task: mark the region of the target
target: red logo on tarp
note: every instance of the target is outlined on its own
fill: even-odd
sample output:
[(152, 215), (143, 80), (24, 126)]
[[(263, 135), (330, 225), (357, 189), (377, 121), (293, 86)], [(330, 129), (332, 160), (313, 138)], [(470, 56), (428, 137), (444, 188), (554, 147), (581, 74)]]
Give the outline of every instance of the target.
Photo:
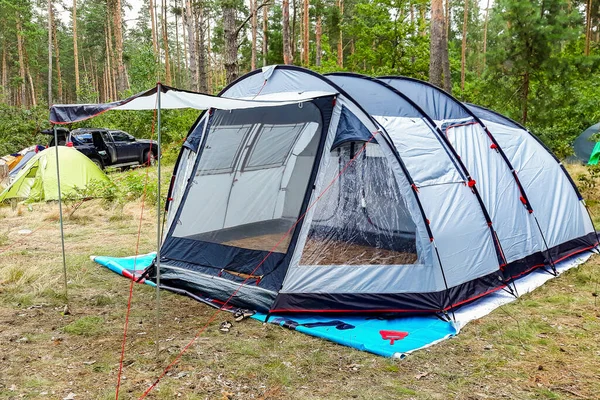
[(383, 340), (388, 340), (390, 341), (390, 345), (394, 345), (395, 340), (401, 340), (408, 336), (408, 332), (396, 331), (384, 330), (380, 330), (379, 332)]

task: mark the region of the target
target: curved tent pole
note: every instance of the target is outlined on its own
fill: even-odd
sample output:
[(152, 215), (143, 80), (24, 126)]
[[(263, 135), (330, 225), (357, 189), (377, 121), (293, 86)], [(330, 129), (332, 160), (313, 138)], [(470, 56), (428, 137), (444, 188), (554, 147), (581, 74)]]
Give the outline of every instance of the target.
[(62, 259), (63, 267), (63, 273), (64, 295), (67, 303), (66, 310), (68, 310), (68, 295), (66, 261), (65, 249), (64, 232), (63, 218), (62, 199), (61, 187), (60, 174), (59, 159), (58, 144), (58, 138), (57, 129), (55, 124), (52, 125), (54, 136), (54, 143), (56, 159), (56, 166), (57, 180), (58, 192), (59, 214), (60, 229), (61, 243)]

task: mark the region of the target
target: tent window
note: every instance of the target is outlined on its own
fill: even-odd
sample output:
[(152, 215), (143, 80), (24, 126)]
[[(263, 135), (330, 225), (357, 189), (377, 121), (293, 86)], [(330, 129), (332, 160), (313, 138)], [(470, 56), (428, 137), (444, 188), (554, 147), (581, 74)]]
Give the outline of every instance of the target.
[[(249, 158), (243, 170), (250, 170), (264, 168), (272, 168), (281, 166), (287, 158), (295, 142), (298, 138), (301, 131), (305, 128), (307, 124), (304, 123), (300, 124), (291, 124), (279, 125), (267, 124), (263, 125), (250, 152)], [(313, 129), (315, 129), (317, 124), (313, 123)]]
[(307, 103), (301, 108), (295, 105), (257, 110), (238, 110), (234, 112), (216, 111), (211, 124), (206, 133), (207, 138), (199, 154), (201, 158), (186, 198), (182, 201), (183, 205), (172, 236), (251, 250), (286, 252), (292, 235), (286, 233), (294, 228), (302, 207), (321, 137), (322, 123), (320, 110), (313, 103)]
[(208, 139), (200, 160), (199, 169), (199, 174), (206, 175), (225, 173), (231, 173), (238, 158), (245, 138), (250, 131), (252, 127), (251, 125), (236, 125), (232, 126), (218, 126), (211, 129), (211, 134)]
[(330, 188), (317, 203), (300, 264), (305, 265), (403, 265), (417, 263), (416, 238), (416, 227), (406, 204), (398, 188), (394, 174), (388, 161), (381, 151), (378, 144), (369, 143), (361, 153), (365, 142), (349, 142), (332, 151), (326, 166), (326, 174), (325, 183), (334, 182)]

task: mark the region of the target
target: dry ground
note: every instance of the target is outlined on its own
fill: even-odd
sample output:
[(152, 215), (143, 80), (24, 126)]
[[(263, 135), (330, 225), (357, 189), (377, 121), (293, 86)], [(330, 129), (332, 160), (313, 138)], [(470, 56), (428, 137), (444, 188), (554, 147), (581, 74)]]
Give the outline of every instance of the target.
[[(250, 319), (234, 325), (229, 335), (218, 333), (218, 323), (229, 316), (222, 314), (148, 398), (158, 399), (448, 399), (587, 399), (600, 398), (600, 303), (595, 296), (599, 290), (600, 258), (594, 256), (591, 260), (516, 301), (467, 326), (459, 336), (398, 361), (372, 355)], [(62, 315), (65, 299), (62, 294), (60, 245), (56, 203), (0, 209), (0, 399), (112, 399), (114, 395), (129, 282), (89, 261), (89, 255), (129, 255), (134, 252), (141, 203), (128, 203), (123, 210), (104, 206), (99, 200), (87, 202), (68, 219), (65, 227), (71, 315)], [(145, 285), (136, 285), (125, 362), (122, 399), (137, 398), (213, 313), (213, 309), (184, 297), (163, 292), (160, 331), (160, 355), (156, 359), (154, 291)], [(139, 252), (152, 251), (155, 245), (154, 211), (146, 209)], [(35, 231), (28, 236), (18, 232), (24, 229)]]

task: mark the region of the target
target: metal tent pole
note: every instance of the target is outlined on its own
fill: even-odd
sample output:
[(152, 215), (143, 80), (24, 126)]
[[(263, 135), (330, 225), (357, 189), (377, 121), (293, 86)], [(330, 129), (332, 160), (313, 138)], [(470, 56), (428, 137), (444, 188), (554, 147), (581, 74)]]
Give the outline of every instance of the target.
[(161, 94), (162, 86), (160, 82), (157, 85), (157, 140), (158, 144), (157, 153), (157, 244), (156, 267), (156, 346), (156, 356), (158, 360), (160, 349), (160, 343), (159, 345), (160, 331), (159, 327), (160, 319), (160, 258), (161, 236), (161, 159), (160, 155), (161, 151)]
[(58, 192), (59, 214), (60, 229), (61, 243), (62, 254), (63, 270), (64, 292), (65, 298), (67, 302), (67, 311), (68, 309), (68, 294), (67, 281), (66, 258), (65, 254), (64, 233), (63, 219), (62, 200), (61, 186), (60, 175), (59, 158), (58, 145), (58, 137), (56, 125), (53, 125), (54, 141), (56, 160), (56, 168), (57, 178)]

